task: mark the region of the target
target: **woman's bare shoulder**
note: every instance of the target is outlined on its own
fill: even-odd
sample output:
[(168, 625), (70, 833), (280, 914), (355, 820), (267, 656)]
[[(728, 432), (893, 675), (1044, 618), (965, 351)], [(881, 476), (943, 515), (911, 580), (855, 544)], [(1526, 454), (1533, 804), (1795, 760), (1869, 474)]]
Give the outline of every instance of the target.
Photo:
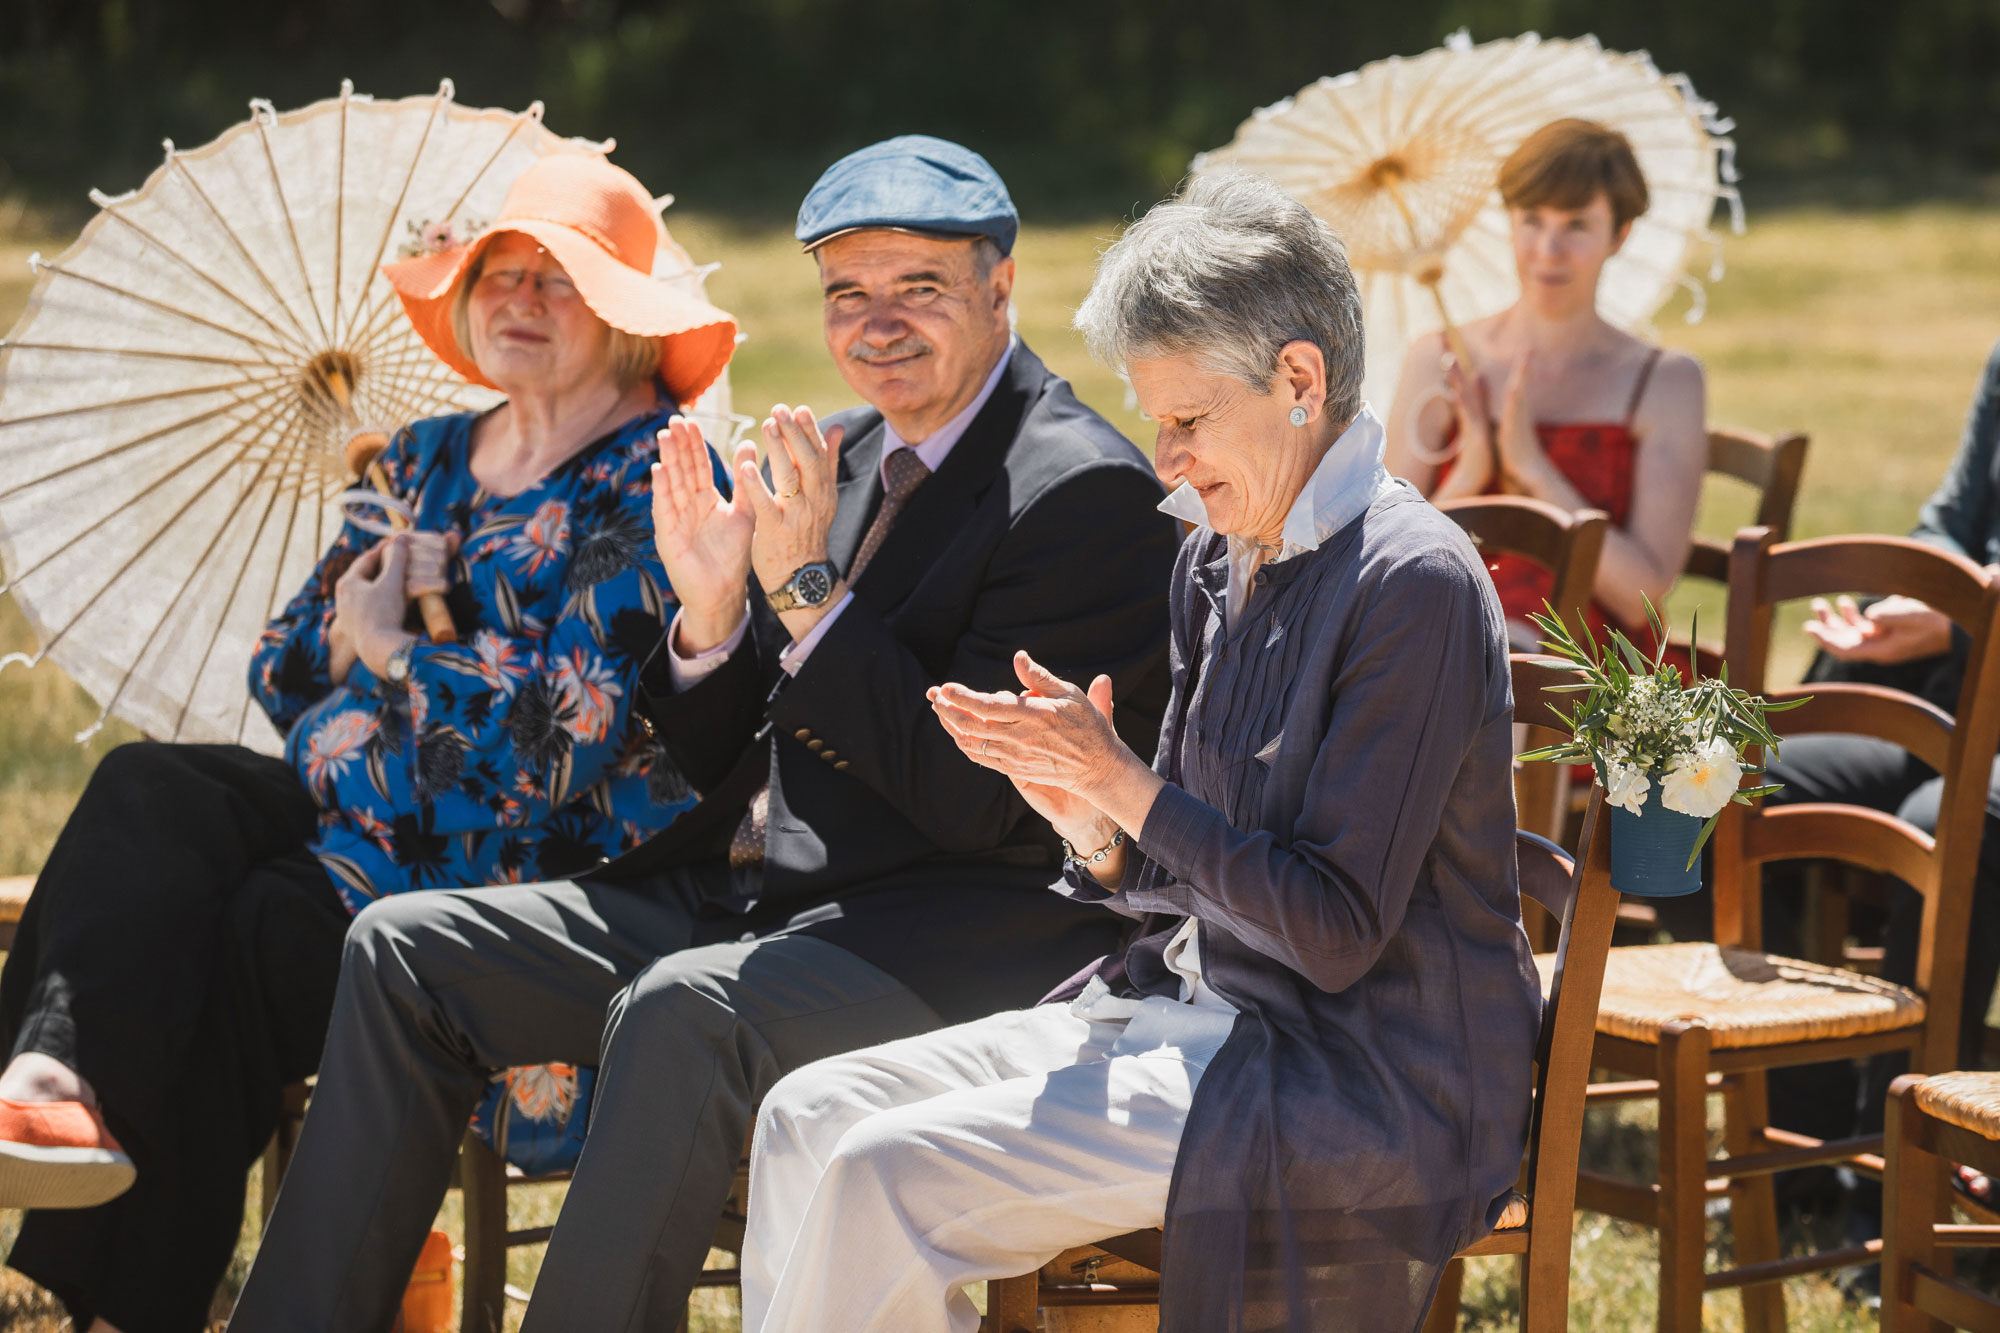
[(1705, 398), (1705, 373), (1699, 359), (1688, 353), (1674, 349), (1659, 347), (1657, 360), (1640, 405), (1642, 414), (1649, 409), (1673, 411), (1702, 406)]

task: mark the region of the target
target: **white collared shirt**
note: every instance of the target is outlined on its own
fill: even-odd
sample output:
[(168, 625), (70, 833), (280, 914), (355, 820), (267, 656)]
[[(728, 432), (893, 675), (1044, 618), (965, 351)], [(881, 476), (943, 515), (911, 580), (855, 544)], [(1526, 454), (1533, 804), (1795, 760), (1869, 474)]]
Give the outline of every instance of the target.
[[(1267, 563), (1281, 562), (1317, 548), (1368, 509), (1385, 490), (1398, 484), (1383, 465), (1387, 435), (1371, 408), (1365, 404), (1344, 432), (1328, 449), (1287, 512), (1282, 531), (1280, 550)], [(1163, 959), (1168, 969), (1181, 978), (1181, 1000), (1198, 1008), (1234, 1010), (1230, 1004), (1203, 984), (1197, 919), (1190, 916), (1166, 946)], [(1227, 537), (1229, 576), (1223, 607), (1226, 626), (1233, 631), (1259, 562), (1260, 544), (1253, 539), (1232, 534)], [(1184, 481), (1158, 507), (1163, 513), (1207, 527), (1207, 512), (1198, 491)]]
[[(1371, 408), (1365, 403), (1344, 432), (1328, 449), (1287, 512), (1282, 528), (1280, 551), (1267, 562), (1278, 563), (1315, 549), (1366, 510), (1384, 490), (1397, 484), (1383, 465), (1387, 435)], [(1259, 563), (1260, 544), (1248, 536), (1228, 535), (1229, 578), (1224, 603), (1225, 623), (1232, 631)], [(1201, 495), (1184, 480), (1158, 507), (1163, 513), (1203, 526), (1209, 525)]]

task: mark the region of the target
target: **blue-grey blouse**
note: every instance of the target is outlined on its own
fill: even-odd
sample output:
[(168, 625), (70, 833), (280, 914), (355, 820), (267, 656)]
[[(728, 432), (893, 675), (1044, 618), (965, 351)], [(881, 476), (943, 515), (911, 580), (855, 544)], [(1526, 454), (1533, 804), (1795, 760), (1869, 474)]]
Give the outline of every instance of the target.
[(1228, 1041), (1199, 1084), (1176, 1165), (1168, 1209), (1162, 1329), (1196, 1333), (1225, 1329), (1415, 1329), (1443, 1266), (1456, 1248), (1488, 1230), (1523, 1160), (1541, 996), (1520, 916), (1514, 849), (1510, 678), (1503, 615), (1476, 553), (1458, 528), (1405, 486), (1383, 490), (1364, 513), (1313, 550), (1259, 569), (1232, 630), (1221, 615), (1229, 569), (1224, 538), (1198, 527), (1184, 543), (1171, 592), (1173, 693), (1154, 766), (1165, 780), (1115, 895), (1074, 874), (1059, 889), (1144, 918), (1135, 942), (1103, 971), (1121, 994), (1180, 994), (1161, 951), (1187, 916), (1197, 917), (1205, 982), (1240, 1011)]

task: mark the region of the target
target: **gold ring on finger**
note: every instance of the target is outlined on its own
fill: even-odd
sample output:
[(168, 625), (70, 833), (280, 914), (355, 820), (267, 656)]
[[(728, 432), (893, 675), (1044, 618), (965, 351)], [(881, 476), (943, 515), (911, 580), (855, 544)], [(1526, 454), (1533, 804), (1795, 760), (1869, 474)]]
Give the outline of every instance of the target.
[(793, 498), (801, 494), (803, 488), (802, 485), (786, 492), (779, 493), (776, 498), (783, 500)]

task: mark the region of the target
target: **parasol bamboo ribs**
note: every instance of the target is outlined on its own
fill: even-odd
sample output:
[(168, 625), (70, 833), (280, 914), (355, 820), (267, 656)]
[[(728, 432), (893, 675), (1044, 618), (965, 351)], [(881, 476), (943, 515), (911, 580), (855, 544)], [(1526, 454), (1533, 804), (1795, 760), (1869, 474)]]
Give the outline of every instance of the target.
[[(1420, 283), (1428, 290), (1436, 306), (1448, 346), (1464, 374), (1469, 377), (1477, 373), (1477, 368), (1457, 326), (1447, 308), (1440, 286), (1443, 276), (1442, 261), (1431, 260), (1424, 271), (1415, 275)], [(1368, 171), (1371, 181), (1385, 188), (1405, 220), (1413, 246), (1420, 244), (1418, 224), (1400, 185), (1406, 171), (1399, 158), (1389, 157), (1375, 162)]]

